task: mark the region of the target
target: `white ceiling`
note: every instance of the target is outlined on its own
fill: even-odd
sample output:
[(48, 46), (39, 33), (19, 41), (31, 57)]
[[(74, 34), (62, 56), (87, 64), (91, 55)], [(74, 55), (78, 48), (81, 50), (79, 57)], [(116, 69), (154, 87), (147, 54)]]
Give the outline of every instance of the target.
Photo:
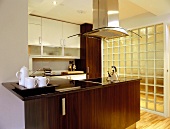
[[(66, 21), (80, 24), (85, 23), (92, 23), (93, 19), (92, 12), (92, 5), (93, 0), (55, 0), (57, 1), (57, 5), (55, 6), (52, 4), (53, 0), (28, 0), (28, 13), (31, 14), (38, 15), (42, 16), (56, 19)], [(119, 16), (120, 20), (128, 18), (139, 15), (145, 13), (149, 12), (157, 16), (166, 14), (170, 13), (170, 0), (119, 0)]]

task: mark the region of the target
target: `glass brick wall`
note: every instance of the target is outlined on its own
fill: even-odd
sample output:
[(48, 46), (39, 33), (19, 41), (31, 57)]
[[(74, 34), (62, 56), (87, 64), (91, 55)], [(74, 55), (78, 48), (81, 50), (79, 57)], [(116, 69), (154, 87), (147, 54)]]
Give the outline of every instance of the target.
[(132, 30), (134, 32), (142, 36), (142, 38), (131, 32), (129, 32), (129, 36), (125, 37), (117, 38), (109, 40), (103, 40), (103, 77), (107, 77), (108, 76), (107, 71), (111, 71), (111, 66), (114, 65), (117, 67), (118, 71), (118, 75), (121, 77), (138, 77), (142, 78), (140, 86), (140, 104), (142, 108), (148, 109), (154, 111), (161, 112), (159, 113), (164, 113), (164, 29), (163, 24), (158, 24), (156, 25), (155, 25), (139, 28)]

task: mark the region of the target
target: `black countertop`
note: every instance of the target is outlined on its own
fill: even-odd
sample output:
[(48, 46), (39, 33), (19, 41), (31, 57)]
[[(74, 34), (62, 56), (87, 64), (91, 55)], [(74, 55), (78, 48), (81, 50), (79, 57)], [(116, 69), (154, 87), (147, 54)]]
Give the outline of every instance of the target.
[[(11, 82), (3, 83), (1, 84), (5, 87), (22, 100), (24, 101), (32, 99), (34, 99), (42, 97), (48, 97), (56, 95), (59, 95), (72, 92), (78, 92), (82, 90), (88, 90), (96, 88), (101, 88), (104, 86), (112, 86), (119, 83), (124, 83), (130, 81), (141, 80), (138, 78), (121, 78), (117, 81), (111, 81), (104, 77), (105, 78), (99, 78), (82, 80), (78, 81), (79, 80), (60, 79), (55, 78), (57, 79), (50, 80), (50, 85), (43, 87), (30, 89), (22, 88), (18, 88), (19, 84), (18, 86), (17, 82)], [(20, 87), (22, 87), (21, 85)]]

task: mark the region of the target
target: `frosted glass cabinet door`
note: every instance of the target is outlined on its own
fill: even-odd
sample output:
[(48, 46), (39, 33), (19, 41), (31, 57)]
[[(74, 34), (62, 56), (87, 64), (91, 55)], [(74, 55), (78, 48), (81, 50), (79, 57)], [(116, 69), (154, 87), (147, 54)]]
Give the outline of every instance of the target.
[(65, 47), (78, 48), (80, 48), (80, 37), (75, 36), (70, 38), (66, 38), (73, 35), (81, 33), (80, 32), (80, 26), (78, 25), (73, 24), (69, 23), (67, 23), (63, 22), (63, 39), (65, 39), (64, 43), (65, 45)]
[(61, 46), (60, 42), (61, 44), (62, 34), (62, 22), (56, 21), (57, 20), (45, 19), (43, 17), (42, 22), (42, 44), (44, 45), (57, 46)]
[(28, 24), (28, 45), (41, 45), (41, 25), (35, 24)]

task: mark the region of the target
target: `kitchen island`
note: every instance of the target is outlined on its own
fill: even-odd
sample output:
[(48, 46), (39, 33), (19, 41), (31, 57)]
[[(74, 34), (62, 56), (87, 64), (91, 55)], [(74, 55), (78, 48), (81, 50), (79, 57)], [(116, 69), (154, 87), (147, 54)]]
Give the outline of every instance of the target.
[[(140, 79), (122, 78), (118, 81), (111, 82), (106, 80), (106, 78), (99, 78), (95, 79), (92, 79), (77, 81), (66, 79), (57, 79), (50, 81), (51, 86), (37, 89), (21, 90), (16, 87), (17, 83), (13, 82), (3, 83), (3, 85), (20, 99), (24, 100), (25, 110), (25, 129), (124, 129), (130, 127), (135, 128), (135, 124), (140, 118)], [(54, 86), (55, 88), (51, 87)]]

